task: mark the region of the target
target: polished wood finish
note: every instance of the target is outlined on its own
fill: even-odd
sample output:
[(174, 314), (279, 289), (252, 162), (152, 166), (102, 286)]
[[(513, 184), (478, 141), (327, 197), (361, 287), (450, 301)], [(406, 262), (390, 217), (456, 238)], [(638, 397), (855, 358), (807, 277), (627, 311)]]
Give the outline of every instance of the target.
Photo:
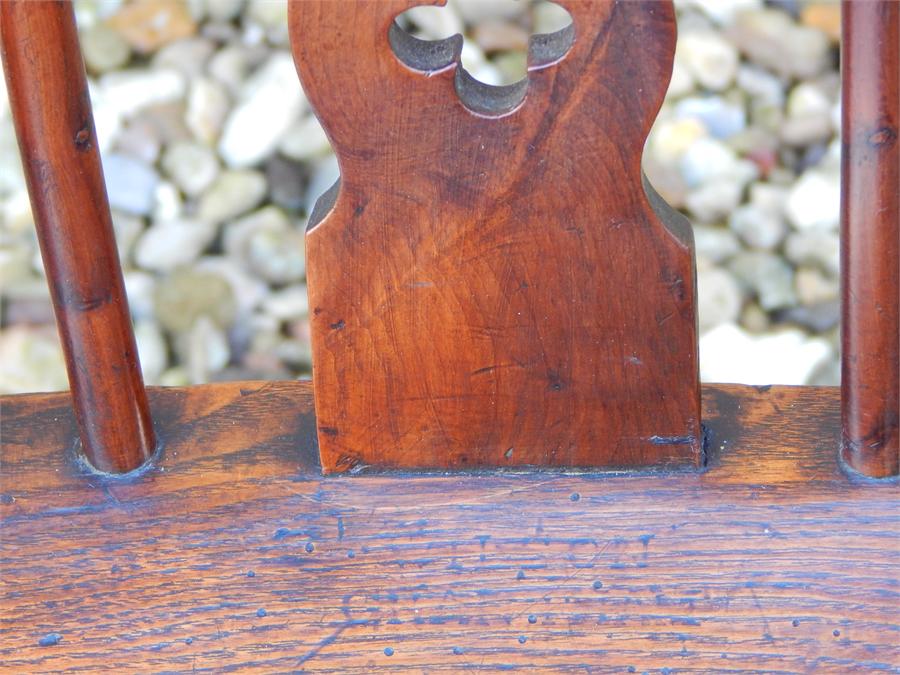
[(0, 399), (3, 428), (0, 485), (0, 668), (5, 672), (40, 672), (79, 668), (87, 672), (183, 672), (191, 670), (258, 672), (460, 672), (464, 670), (540, 672), (797, 672), (846, 673), (892, 671), (898, 665), (900, 492), (895, 484), (851, 478), (842, 472), (834, 449), (841, 433), (837, 389), (704, 385), (703, 414), (709, 429), (709, 466), (705, 472), (580, 474), (552, 472), (407, 475), (320, 476), (311, 386), (307, 383), (227, 383), (180, 390), (149, 390), (165, 451), (143, 474), (127, 480), (96, 477), (59, 452), (77, 434), (65, 393)]
[(882, 477), (900, 474), (900, 141), (900, 4), (894, 0), (845, 1), (843, 5), (843, 109), (842, 275), (843, 283), (842, 349), (843, 353), (842, 376), (843, 418), (842, 457), (851, 468), (869, 476)]
[(79, 48), (72, 4), (68, 2), (5, 0), (0, 3), (0, 36), (6, 81), (40, 245), (65, 356), (83, 451), (89, 462), (100, 471), (116, 473), (135, 470), (154, 452), (155, 440), (135, 344), (102, 173), (84, 68)]
[(642, 181), (641, 162), (643, 143), (661, 104), (671, 72), (675, 38), (674, 10), (670, 1), (564, 0), (575, 28), (533, 40), (527, 83), (501, 89), (481, 86), (458, 67), (460, 39), (426, 44), (397, 29), (393, 19), (417, 0), (308, 0), (291, 3), (289, 18), (294, 55), (303, 85), (334, 146), (341, 166), (341, 182), (318, 203), (306, 240), (320, 449), (325, 472), (353, 471), (362, 467), (445, 468), (548, 466), (589, 467), (697, 467), (702, 461), (693, 256), (691, 229)]

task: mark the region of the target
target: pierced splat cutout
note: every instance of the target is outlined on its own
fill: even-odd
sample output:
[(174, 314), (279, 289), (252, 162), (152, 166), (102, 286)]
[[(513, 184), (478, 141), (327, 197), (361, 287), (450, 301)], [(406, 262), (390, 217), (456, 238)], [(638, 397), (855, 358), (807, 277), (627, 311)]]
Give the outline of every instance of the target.
[(527, 95), (530, 70), (548, 67), (562, 60), (574, 43), (575, 27), (568, 12), (559, 5), (543, 0), (536, 2), (521, 0), (494, 0), (493, 4), (502, 9), (507, 4), (525, 6), (527, 16), (531, 17), (537, 5), (547, 5), (556, 11), (552, 22), (560, 26), (548, 33), (534, 32), (528, 41), (526, 57), (528, 67), (514, 81), (494, 83), (481, 81), (465, 66), (463, 37), (459, 34), (449, 35), (437, 40), (426, 40), (413, 35), (401, 26), (413, 23), (427, 12), (433, 20), (436, 12), (449, 12), (452, 8), (420, 5), (400, 15), (390, 27), (389, 40), (396, 57), (408, 67), (429, 77), (444, 69), (455, 68), (455, 89), (461, 101), (470, 111), (487, 116), (501, 116), (521, 105)]
[(419, 69), (400, 61), (388, 38), (396, 17), (422, 0), (306, 0), (289, 4), (294, 56), (307, 96), (336, 149), (342, 182), (321, 199), (306, 235), (317, 421), (321, 464), (327, 473), (379, 469), (469, 469), (483, 467), (695, 467), (702, 464), (693, 253), (690, 226), (657, 196), (640, 172), (643, 145), (666, 92), (674, 54), (675, 18), (671, 1), (558, 0), (572, 16), (575, 28), (565, 57), (552, 63), (537, 57), (529, 72), (527, 97), (502, 115), (486, 114), (459, 100), (456, 52), (438, 52)]

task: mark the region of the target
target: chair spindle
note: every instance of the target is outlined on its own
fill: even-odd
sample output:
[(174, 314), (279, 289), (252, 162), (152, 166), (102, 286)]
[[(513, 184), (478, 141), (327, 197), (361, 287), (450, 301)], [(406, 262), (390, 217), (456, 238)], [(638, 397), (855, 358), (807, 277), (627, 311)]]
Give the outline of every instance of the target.
[(84, 66), (80, 50), (72, 3), (5, 0), (0, 3), (0, 37), (6, 81), (40, 245), (66, 361), (84, 455), (97, 471), (120, 474), (136, 469), (152, 455), (156, 442), (138, 359), (100, 161)]
[(900, 448), (898, 441), (898, 419), (900, 415), (900, 364), (897, 357), (900, 350), (900, 262), (900, 143), (898, 139), (898, 118), (900, 114), (900, 4), (894, 0), (845, 0), (843, 4), (843, 43), (842, 54), (843, 88), (842, 239), (842, 427), (842, 458), (852, 469), (871, 477), (886, 477), (899, 474)]

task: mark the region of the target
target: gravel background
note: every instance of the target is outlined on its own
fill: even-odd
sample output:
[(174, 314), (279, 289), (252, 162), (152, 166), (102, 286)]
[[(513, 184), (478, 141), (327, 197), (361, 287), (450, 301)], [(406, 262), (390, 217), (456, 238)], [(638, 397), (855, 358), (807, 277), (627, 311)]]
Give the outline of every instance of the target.
[[(285, 0), (77, 0), (76, 6), (109, 192), (145, 376), (149, 383), (175, 385), (227, 379), (290, 378), (310, 373), (303, 231), (313, 202), (336, 178), (337, 168), (327, 142), (300, 89), (288, 50)], [(702, 379), (754, 383), (838, 383), (839, 9), (838, 1), (679, 0), (679, 43), (670, 91), (647, 145), (644, 169), (660, 193), (693, 221), (697, 240)], [(0, 393), (65, 389), (67, 385), (4, 90), (0, 96)], [(513, 0), (451, 0), (447, 8), (418, 8), (403, 19), (411, 33), (434, 39), (465, 33), (464, 65), (482, 81), (500, 84), (523, 76), (527, 36), (563, 26), (567, 16), (552, 4)]]

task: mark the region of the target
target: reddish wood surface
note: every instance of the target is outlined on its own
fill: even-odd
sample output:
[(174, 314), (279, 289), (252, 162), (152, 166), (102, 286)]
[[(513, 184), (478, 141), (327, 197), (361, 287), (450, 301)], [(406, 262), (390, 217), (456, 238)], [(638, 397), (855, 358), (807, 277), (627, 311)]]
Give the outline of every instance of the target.
[(80, 53), (71, 2), (3, 0), (0, 4), (0, 41), (9, 96), (41, 249), (66, 360), (84, 454), (99, 471), (127, 472), (141, 465), (154, 451), (155, 440), (144, 390), (104, 184), (83, 63)]
[(900, 111), (900, 3), (893, 0), (845, 1), (843, 5), (843, 192), (842, 196), (843, 354), (842, 382), (843, 410), (842, 457), (853, 469), (875, 478), (900, 474), (900, 288)]
[(710, 431), (710, 467), (702, 473), (565, 474), (561, 473), (323, 477), (318, 472), (311, 386), (303, 383), (231, 383), (180, 390), (150, 390), (151, 403), (166, 448), (145, 474), (126, 481), (92, 477), (60, 452), (77, 433), (66, 394), (13, 397), (0, 400), (3, 428), (0, 491), (0, 671), (29, 673), (79, 669), (86, 672), (341, 672), (536, 672), (807, 672), (838, 673), (893, 672), (899, 664), (900, 499), (896, 484), (849, 479), (838, 466), (839, 404), (837, 389), (704, 386), (703, 414)]
[(560, 2), (574, 18), (574, 29), (533, 42), (527, 85), (498, 90), (481, 86), (457, 68), (459, 40), (423, 44), (393, 26), (394, 17), (419, 2), (412, 0), (291, 2), (289, 19), (294, 54), (303, 85), (332, 142), (340, 162), (341, 182), (318, 205), (306, 239), (320, 448), (326, 472), (342, 472), (365, 466), (449, 468), (495, 466), (697, 466), (701, 456), (694, 278), (691, 231), (642, 181), (640, 161), (644, 140), (660, 106), (670, 75), (676, 37), (672, 2), (645, 1), (567, 0)]

